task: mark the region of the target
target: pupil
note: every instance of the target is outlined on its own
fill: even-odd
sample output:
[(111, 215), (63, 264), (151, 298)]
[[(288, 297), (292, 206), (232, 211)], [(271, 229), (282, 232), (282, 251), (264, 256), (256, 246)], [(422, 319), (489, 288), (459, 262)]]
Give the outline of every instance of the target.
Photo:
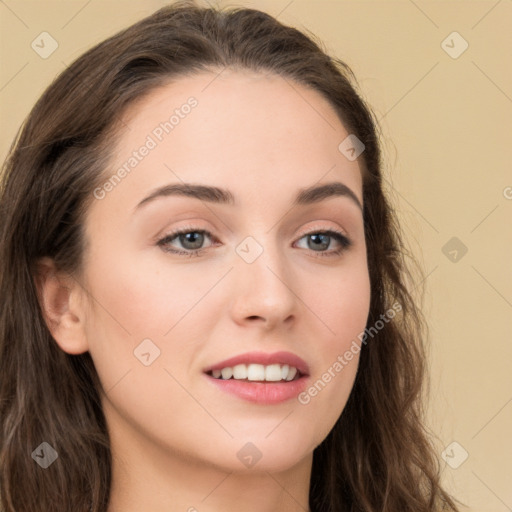
[[(202, 238), (201, 238), (203, 235), (197, 232), (193, 232), (182, 235), (187, 243), (192, 243), (193, 247), (189, 247), (187, 248), (195, 249), (199, 248), (202, 244)], [(197, 242), (197, 238), (199, 239), (199, 243)], [(181, 241), (182, 241), (183, 244), (183, 238)], [(193, 239), (196, 238), (196, 240)]]
[(314, 234), (316, 235), (311, 235), (311, 238), (315, 240), (314, 245), (315, 243), (316, 248), (318, 248), (320, 244), (321, 246), (322, 244), (322, 248), (327, 248), (327, 247), (329, 244), (328, 240), (323, 242), (319, 239), (319, 237), (323, 237), (326, 239), (330, 238), (329, 237), (328, 235), (322, 234)]

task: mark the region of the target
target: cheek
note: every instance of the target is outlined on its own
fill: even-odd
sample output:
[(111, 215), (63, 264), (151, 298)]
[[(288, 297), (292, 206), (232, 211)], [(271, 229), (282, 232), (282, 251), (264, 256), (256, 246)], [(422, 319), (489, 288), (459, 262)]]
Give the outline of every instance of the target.
[(147, 338), (161, 339), (192, 311), (215, 281), (215, 276), (204, 276), (198, 271), (192, 276), (177, 265), (168, 265), (159, 254), (158, 258), (108, 257), (98, 258), (89, 273), (89, 288), (94, 291), (95, 314), (97, 318), (95, 328), (108, 329), (110, 335), (116, 338), (130, 339), (132, 343)]
[(351, 267), (353, 268), (323, 288), (323, 293), (318, 289), (309, 293), (308, 298), (314, 305), (311, 309), (317, 312), (322, 324), (323, 335), (317, 337), (317, 354), (314, 374), (311, 375), (310, 385), (298, 397), (298, 401), (311, 416), (317, 418), (316, 425), (319, 442), (326, 436), (343, 411), (353, 386), (357, 372), (361, 348), (361, 339), (367, 325), (370, 303), (370, 283), (366, 264)]
[[(169, 356), (169, 342), (174, 333), (180, 329), (182, 320), (186, 318), (205, 291), (205, 287), (195, 282), (185, 281), (180, 273), (179, 269), (168, 269), (167, 273), (154, 265), (145, 264), (143, 259), (136, 262), (113, 248), (91, 259), (94, 263), (89, 266), (87, 276), (87, 288), (90, 292), (90, 314), (87, 319), (86, 326), (90, 352), (105, 389), (110, 389), (128, 370), (145, 368), (137, 358), (149, 352), (151, 360), (156, 360), (153, 365), (164, 366)], [(174, 359), (186, 356), (182, 350), (172, 355)]]
[(189, 386), (187, 372), (194, 355), (197, 340), (201, 339), (200, 333), (208, 323), (208, 317), (215, 318), (216, 310), (201, 300), (212, 286), (207, 276), (192, 279), (178, 267), (145, 265), (143, 258), (136, 263), (129, 260), (106, 258), (102, 261), (98, 258), (88, 277), (90, 289), (94, 291), (93, 311), (87, 325), (87, 333), (92, 357), (106, 396), (103, 400), (103, 406), (112, 428), (122, 431), (126, 422), (149, 436), (173, 446), (197, 444), (197, 439), (207, 438), (206, 432), (198, 432), (198, 416), (202, 412), (186, 390)]
[(315, 284), (311, 278), (303, 281), (302, 286), (304, 300), (322, 324), (321, 336), (323, 353), (332, 356), (348, 349), (353, 339), (365, 329), (370, 307), (370, 280), (365, 258), (354, 259), (353, 264), (340, 268), (339, 272), (317, 279)]
[[(318, 348), (321, 355), (307, 387), (297, 397), (299, 408), (303, 409), (305, 435), (315, 440), (314, 446), (320, 444), (328, 434), (342, 413), (352, 390), (358, 369), (361, 346), (358, 335), (364, 331), (366, 315), (365, 308), (359, 315), (359, 320), (343, 315), (347, 320), (346, 324), (338, 324), (337, 335), (335, 340), (331, 337), (326, 337)], [(310, 422), (310, 418), (315, 418), (314, 422)]]

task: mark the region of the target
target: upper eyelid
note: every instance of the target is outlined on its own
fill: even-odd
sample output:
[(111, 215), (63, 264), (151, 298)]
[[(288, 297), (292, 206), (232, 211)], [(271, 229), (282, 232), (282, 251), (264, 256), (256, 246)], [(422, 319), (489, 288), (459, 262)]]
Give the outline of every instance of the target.
[[(209, 229), (191, 226), (184, 226), (173, 231), (158, 238), (157, 243), (161, 243), (167, 239), (171, 240), (177, 238), (180, 234), (184, 234), (192, 232), (199, 232), (205, 234), (214, 242), (219, 240)], [(325, 232), (332, 231), (342, 235), (351, 243), (353, 243), (353, 238), (345, 230), (340, 228), (315, 226), (301, 231), (297, 237), (296, 241), (301, 239), (309, 235), (321, 232)], [(197, 250), (203, 250), (202, 248)]]
[(299, 236), (300, 237), (306, 236), (306, 235), (324, 231), (332, 231), (341, 233), (343, 235), (348, 238), (352, 238), (348, 232), (344, 229), (339, 227), (327, 226), (328, 227), (322, 226), (315, 226), (302, 230), (301, 229)]
[[(158, 239), (177, 235), (192, 232), (200, 232), (205, 233), (212, 237), (217, 238), (212, 232), (213, 230), (207, 228), (203, 228), (195, 226), (184, 226), (168, 232), (157, 236)], [(299, 234), (300, 237), (310, 234), (323, 231), (338, 231), (346, 236), (350, 236), (348, 232), (343, 228), (328, 226), (314, 226), (300, 231)]]

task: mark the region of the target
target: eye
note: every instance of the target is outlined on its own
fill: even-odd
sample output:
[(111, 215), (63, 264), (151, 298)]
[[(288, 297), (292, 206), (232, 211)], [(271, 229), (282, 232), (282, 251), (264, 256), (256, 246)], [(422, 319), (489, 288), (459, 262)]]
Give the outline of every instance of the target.
[[(168, 234), (156, 243), (166, 252), (190, 257), (198, 256), (206, 250), (203, 246), (205, 239), (216, 240), (209, 231), (192, 227), (186, 227)], [(323, 230), (313, 231), (302, 236), (299, 240), (300, 241), (309, 237), (308, 243), (306, 248), (320, 257), (327, 257), (338, 256), (352, 245), (352, 241), (339, 231), (331, 230)], [(325, 251), (331, 244), (334, 239), (339, 248), (328, 251)], [(173, 242), (181, 244), (181, 248), (172, 245)]]
[[(338, 256), (352, 245), (352, 241), (342, 233), (338, 231), (330, 229), (331, 230), (325, 230), (315, 231), (308, 233), (299, 239), (299, 241), (305, 238), (309, 238), (307, 248), (316, 253), (315, 256), (326, 257)], [(327, 249), (330, 245), (333, 239), (335, 240), (339, 247), (336, 249), (326, 252), (322, 249)]]
[[(213, 236), (209, 231), (205, 230), (188, 227), (173, 232), (167, 235), (162, 239), (158, 241), (157, 245), (161, 247), (164, 251), (181, 255), (192, 256), (199, 255), (205, 249), (202, 247), (205, 237), (209, 238), (213, 238)], [(184, 250), (169, 248), (169, 245), (176, 239), (181, 244)]]

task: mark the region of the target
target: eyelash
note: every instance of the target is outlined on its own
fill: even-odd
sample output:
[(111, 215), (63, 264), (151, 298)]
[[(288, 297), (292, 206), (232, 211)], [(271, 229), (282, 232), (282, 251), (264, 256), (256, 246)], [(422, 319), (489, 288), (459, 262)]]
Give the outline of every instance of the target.
[[(187, 227), (170, 233), (156, 243), (160, 247), (166, 252), (188, 257), (200, 256), (206, 249), (203, 248), (199, 249), (183, 250), (169, 249), (164, 246), (180, 235), (194, 233), (206, 234), (212, 241), (216, 240), (215, 238), (208, 230), (198, 229), (191, 227)], [(325, 235), (329, 236), (339, 242), (341, 248), (336, 250), (332, 250), (328, 252), (324, 252), (310, 251), (319, 257), (331, 257), (338, 256), (352, 246), (352, 241), (340, 232), (332, 229), (325, 230), (311, 231), (301, 236), (298, 240), (300, 240), (305, 237), (317, 234)]]

